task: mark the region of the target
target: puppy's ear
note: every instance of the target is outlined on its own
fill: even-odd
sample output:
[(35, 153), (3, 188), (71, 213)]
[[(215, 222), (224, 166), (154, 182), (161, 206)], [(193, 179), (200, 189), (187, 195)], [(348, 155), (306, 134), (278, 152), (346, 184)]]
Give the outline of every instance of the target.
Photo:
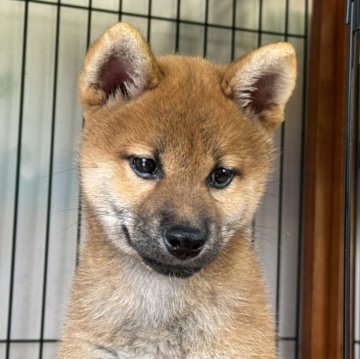
[(292, 45), (285, 43), (277, 43), (268, 45), (255, 50), (239, 60), (229, 65), (225, 72), (222, 83), (222, 88), (225, 94), (233, 99), (246, 116), (252, 119), (261, 121), (265, 127), (271, 130), (275, 129), (284, 119), (284, 107), (292, 93), (295, 86), (296, 76), (296, 62), (295, 51)]
[(139, 95), (147, 89), (155, 87), (161, 79), (161, 73), (158, 65), (148, 45), (138, 30), (126, 23), (118, 23), (107, 30), (93, 45), (88, 51), (79, 81), (80, 97), (82, 104), (85, 109), (89, 107), (100, 106), (115, 99), (121, 101), (128, 101)]

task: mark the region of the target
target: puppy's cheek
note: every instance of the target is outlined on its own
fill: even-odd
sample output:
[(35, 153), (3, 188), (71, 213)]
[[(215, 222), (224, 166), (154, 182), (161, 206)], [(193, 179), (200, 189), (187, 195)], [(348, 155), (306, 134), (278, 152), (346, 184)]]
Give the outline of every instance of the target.
[(229, 223), (224, 225), (223, 225), (220, 232), (220, 236), (222, 243), (223, 246), (227, 244), (239, 228), (239, 227), (237, 224), (233, 223)]
[(249, 210), (248, 203), (244, 197), (241, 202), (240, 200), (236, 205), (231, 204), (224, 209), (221, 214), (221, 221), (218, 225), (218, 237), (222, 247), (228, 243), (232, 236), (243, 226), (248, 222), (248, 216)]
[[(218, 191), (217, 196), (221, 197), (221, 201), (217, 201), (218, 210), (221, 214), (224, 236), (228, 237), (235, 233), (240, 227), (248, 225), (251, 221), (258, 206), (260, 200), (263, 194), (265, 180), (260, 180), (250, 178), (243, 181), (239, 181), (235, 186), (229, 188), (226, 192)], [(233, 230), (230, 230), (232, 226)]]
[(85, 195), (97, 218), (107, 239), (117, 248), (123, 252), (129, 254), (135, 254), (136, 252), (129, 244), (124, 231), (124, 226), (130, 233), (134, 227), (135, 219), (132, 210), (132, 203), (127, 196), (121, 196), (114, 183), (114, 178), (116, 171), (111, 164), (107, 165), (103, 163), (101, 169), (100, 167), (83, 170), (82, 182)]
[[(239, 194), (234, 191), (228, 192), (223, 198), (223, 202), (217, 207), (219, 215), (215, 220), (217, 224), (218, 224), (220, 228), (225, 228), (223, 227), (229, 228), (231, 227), (230, 223), (235, 223), (241, 220), (244, 216), (247, 210), (247, 205), (246, 200), (243, 196), (239, 196)], [(235, 201), (232, 199), (238, 196), (240, 198)]]

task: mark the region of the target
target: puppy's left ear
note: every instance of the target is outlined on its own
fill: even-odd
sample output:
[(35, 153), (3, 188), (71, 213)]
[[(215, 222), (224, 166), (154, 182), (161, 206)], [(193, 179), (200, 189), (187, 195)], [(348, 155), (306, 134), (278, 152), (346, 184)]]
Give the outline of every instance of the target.
[(294, 89), (296, 80), (296, 59), (294, 47), (288, 43), (277, 43), (268, 45), (255, 50), (239, 60), (229, 65), (225, 72), (222, 82), (222, 88), (225, 94), (233, 99), (237, 104), (240, 109), (246, 116), (255, 121), (260, 121), (268, 130), (273, 130), (284, 120), (284, 109), (286, 104)]

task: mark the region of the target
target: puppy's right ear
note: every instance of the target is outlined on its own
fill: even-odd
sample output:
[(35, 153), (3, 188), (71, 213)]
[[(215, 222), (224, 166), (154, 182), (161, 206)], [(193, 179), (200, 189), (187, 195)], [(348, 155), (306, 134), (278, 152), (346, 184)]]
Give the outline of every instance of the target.
[(93, 45), (88, 51), (79, 81), (80, 98), (84, 109), (103, 105), (114, 100), (121, 101), (128, 101), (139, 95), (147, 89), (155, 87), (161, 79), (161, 72), (157, 63), (148, 45), (138, 30), (126, 23), (118, 23), (107, 30)]

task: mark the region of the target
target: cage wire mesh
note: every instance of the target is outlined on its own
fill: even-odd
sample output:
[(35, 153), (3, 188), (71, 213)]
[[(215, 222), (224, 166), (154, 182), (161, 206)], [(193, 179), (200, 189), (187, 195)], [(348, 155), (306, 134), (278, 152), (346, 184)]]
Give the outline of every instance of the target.
[(76, 149), (82, 125), (81, 111), (77, 98), (77, 79), (87, 47), (109, 26), (120, 20), (131, 23), (140, 29), (157, 55), (177, 52), (182, 54), (204, 56), (219, 63), (226, 63), (261, 45), (272, 42), (289, 41), (296, 47), (298, 59), (298, 84), (287, 109), (285, 123), (277, 133), (276, 142), (277, 156), (262, 205), (258, 212), (254, 225), (255, 241), (261, 255), (272, 306), (276, 314), (279, 350), (283, 359), (299, 358), (299, 300), (301, 267), (302, 187), (307, 39), (309, 0), (128, 0), (16, 1), (4, 0), (0, 6), (0, 37), (2, 53), (8, 55), (0, 57), (0, 104), (2, 127), (0, 134), (0, 199), (0, 234), (0, 358), (54, 358), (66, 308), (66, 303), (72, 276), (76, 266), (78, 245), (85, 231), (79, 208), (79, 187), (76, 160)]

